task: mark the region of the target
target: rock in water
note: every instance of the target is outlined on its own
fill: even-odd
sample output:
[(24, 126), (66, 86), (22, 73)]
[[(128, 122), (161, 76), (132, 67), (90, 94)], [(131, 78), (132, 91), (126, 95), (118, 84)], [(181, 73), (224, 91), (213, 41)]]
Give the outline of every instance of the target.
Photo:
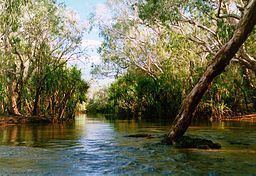
[(153, 136), (149, 134), (131, 134), (133, 135), (128, 135), (124, 137), (138, 138), (153, 138)]
[(193, 138), (188, 136), (184, 136), (179, 139), (178, 141), (174, 142), (170, 142), (166, 137), (166, 135), (162, 141), (163, 144), (172, 145), (178, 148), (190, 148), (207, 149), (220, 149), (221, 147), (222, 146), (218, 143), (214, 143), (213, 141), (205, 139), (199, 138)]
[(220, 149), (221, 147), (222, 146), (218, 143), (214, 143), (213, 141), (205, 139), (199, 138), (194, 138), (187, 136), (183, 136), (182, 138), (175, 142), (174, 146), (180, 148), (190, 148), (207, 149)]

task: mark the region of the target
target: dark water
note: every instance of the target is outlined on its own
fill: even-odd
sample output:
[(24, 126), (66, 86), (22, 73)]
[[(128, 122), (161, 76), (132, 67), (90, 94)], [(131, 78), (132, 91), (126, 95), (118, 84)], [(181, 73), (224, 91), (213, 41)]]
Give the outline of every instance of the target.
[[(197, 136), (202, 136), (206, 138), (211, 139), (222, 144), (222, 149), (218, 150), (176, 149), (169, 146), (160, 145), (158, 136), (163, 135), (168, 129), (168, 123), (164, 122), (154, 122), (119, 120), (111, 121), (100, 118), (80, 116), (74, 124), (56, 125), (24, 125), (18, 126), (0, 127), (0, 175), (108, 175), (207, 175), (211, 176), (220, 175), (256, 175), (256, 123), (241, 122), (231, 123), (201, 123), (193, 125), (189, 130), (189, 134)], [(148, 133), (157, 137), (152, 139), (130, 138), (124, 136), (137, 133)]]

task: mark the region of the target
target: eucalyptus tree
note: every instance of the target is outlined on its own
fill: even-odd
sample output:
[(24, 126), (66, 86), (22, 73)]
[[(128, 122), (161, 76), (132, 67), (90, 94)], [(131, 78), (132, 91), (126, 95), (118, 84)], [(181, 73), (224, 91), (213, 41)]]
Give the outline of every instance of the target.
[(176, 141), (182, 136), (183, 136), (191, 122), (194, 112), (202, 97), (215, 77), (222, 73), (229, 63), (231, 59), (235, 56), (239, 49), (243, 44), (246, 40), (253, 29), (256, 23), (256, 0), (251, 0), (244, 8), (244, 13), (237, 26), (233, 36), (217, 53), (214, 57), (212, 62), (207, 69), (199, 81), (196, 85), (192, 90), (183, 103), (183, 105), (180, 112), (176, 118), (176, 120), (169, 133), (167, 139), (166, 138), (167, 143), (171, 143)]
[[(159, 38), (163, 32), (163, 30), (159, 28), (159, 30), (145, 25), (142, 20), (138, 16), (138, 10), (136, 6), (132, 6), (134, 2), (130, 1), (120, 2), (122, 1), (116, 1), (118, 2), (109, 5), (110, 10), (115, 12), (111, 18), (111, 24), (107, 21), (99, 20), (100, 29), (102, 30), (101, 34), (105, 39), (99, 51), (103, 58), (106, 64), (112, 64), (121, 70), (125, 70), (129, 68), (134, 67), (142, 71), (146, 74), (152, 77), (156, 77), (159, 73), (163, 72), (161, 63), (160, 63), (160, 57), (157, 56), (157, 53), (160, 53), (161, 47), (155, 48), (156, 44), (160, 42)], [(163, 58), (161, 58), (163, 61), (165, 58), (165, 54)]]
[[(223, 7), (222, 0), (217, 7), (217, 18), (220, 18), (223, 26), (222, 20), (228, 18), (228, 19), (232, 18), (228, 26), (224, 26), (230, 28), (224, 32), (230, 32), (221, 38), (219, 36), (215, 31), (208, 27), (200, 24), (193, 20), (190, 20), (193, 15), (192, 11), (198, 13), (197, 16), (203, 23), (202, 19), (203, 13), (199, 13), (195, 9), (195, 7), (208, 7), (204, 5), (208, 2), (202, 1), (195, 1), (195, 2), (199, 3), (199, 6), (191, 6), (194, 8), (180, 8), (180, 5), (174, 5), (175, 1), (172, 3), (165, 1), (158, 2), (170, 5), (174, 10), (175, 14), (178, 14), (178, 18), (177, 22), (183, 22), (183, 18), (188, 18), (188, 22), (204, 30), (206, 30), (216, 37), (219, 42), (226, 42), (226, 44), (220, 43), (220, 49), (216, 48), (216, 52), (212, 53), (213, 57), (212, 61), (209, 65), (204, 73), (201, 78), (188, 95), (184, 101), (179, 114), (178, 114), (174, 123), (166, 139), (166, 143), (171, 143), (176, 141), (182, 136), (183, 136), (191, 122), (191, 120), (200, 101), (214, 79), (216, 77), (222, 73), (229, 64), (232, 59), (239, 55), (239, 48), (240, 52), (244, 52), (243, 45), (249, 35), (254, 29), (256, 22), (256, 0), (250, 0), (252, 1), (247, 1), (242, 6), (236, 5), (236, 7), (240, 9), (241, 16), (238, 15), (226, 10), (227, 8), (223, 10), (222, 7)], [(197, 39), (196, 43), (201, 42), (207, 50), (208, 52), (212, 51), (204, 40)], [(247, 58), (241, 57), (243, 56), (238, 56), (240, 60), (246, 61)], [(236, 20), (240, 20), (234, 25), (232, 23)], [(206, 8), (205, 14), (209, 13), (208, 9)], [(151, 3), (159, 3), (155, 1), (151, 1)], [(194, 1), (187, 1), (189, 3), (193, 3)], [(182, 15), (180, 11), (184, 10)], [(208, 38), (213, 38), (213, 36), (209, 36)], [(220, 29), (224, 29), (222, 25)], [(221, 14), (222, 11), (226, 14)], [(249, 57), (251, 60), (253, 59)]]
[[(49, 114), (47, 107), (47, 103), (51, 96), (46, 88), (46, 83), (51, 76), (59, 69), (66, 75), (75, 82), (79, 79), (82, 81), (81, 74), (79, 74), (75, 77), (72, 76), (73, 73), (67, 67), (67, 61), (80, 57), (84, 52), (80, 47), (84, 28), (78, 25), (78, 21), (75, 18), (73, 12), (66, 9), (64, 5), (59, 5), (51, 0), (38, 0), (36, 1), (6, 1), (1, 4), (1, 8), (2, 18), (7, 19), (2, 21), (1, 26), (2, 41), (1, 44), (1, 82), (6, 87), (3, 91), (4, 95), (1, 104), (3, 113), (7, 113), (15, 115), (40, 115)], [(61, 92), (59, 96), (63, 96), (71, 91), (64, 89), (60, 91), (60, 81), (55, 90)], [(66, 104), (63, 109), (59, 106), (61, 113), (56, 113), (63, 117), (64, 111), (68, 110)], [(67, 87), (72, 85), (71, 81), (64, 84), (65, 79), (58, 79)], [(72, 91), (64, 104), (76, 94), (76, 91)], [(81, 86), (85, 89), (83, 93), (87, 91), (87, 86)], [(79, 88), (79, 83), (74, 89)], [(79, 103), (76, 100), (74, 104)]]
[[(142, 75), (144, 75), (145, 80), (149, 77), (153, 79), (154, 84), (150, 84), (156, 90), (149, 90), (153, 93), (147, 95), (155, 100), (155, 106), (159, 106), (157, 102), (164, 106), (169, 105), (162, 100), (169, 99), (179, 102), (180, 96), (185, 99), (186, 96), (197, 82), (212, 61), (212, 58), (232, 36), (237, 26), (239, 21), (243, 16), (247, 1), (203, 1), (199, 0), (191, 1), (162, 0), (156, 1), (154, 0), (142, 1), (131, 0), (133, 1), (109, 1), (112, 16), (109, 20), (105, 20), (100, 21), (100, 26), (105, 40), (99, 51), (103, 58), (104, 63), (113, 67), (117, 68), (118, 73), (124, 73), (115, 84), (113, 84), (110, 90), (119, 92), (120, 97), (116, 97), (114, 93), (109, 95), (120, 99), (121, 104), (129, 104), (128, 97), (133, 97), (134, 103), (132, 106), (126, 106), (134, 109), (133, 105), (139, 106), (140, 102), (145, 102), (145, 95), (149, 92), (143, 91), (139, 93), (140, 82), (138, 78)], [(237, 108), (237, 106), (245, 106), (247, 110), (250, 103), (255, 101), (254, 95), (255, 89), (255, 52), (255, 29), (247, 40), (232, 59), (229, 66), (224, 75), (215, 80), (200, 106), (197, 108), (197, 112), (205, 112), (209, 110), (211, 115), (215, 115), (219, 117), (232, 114), (236, 111), (242, 112), (244, 107)], [(134, 73), (138, 74), (134, 78), (132, 85), (136, 87), (134, 96), (128, 95), (128, 91), (121, 91), (118, 86), (122, 82), (126, 83), (127, 88), (132, 87), (126, 77)], [(140, 99), (136, 100), (136, 97), (144, 97)], [(177, 108), (180, 103), (174, 104)], [(170, 94), (177, 95), (179, 96), (170, 96)]]
[[(238, 23), (244, 12), (244, 7), (247, 5), (248, 1), (225, 1), (221, 0), (203, 1), (199, 0), (193, 1), (185, 1), (181, 3), (175, 0), (171, 1), (162, 0), (158, 1), (150, 0), (145, 3), (140, 3), (140, 17), (150, 23), (160, 23), (166, 26), (171, 30), (185, 37), (196, 45), (201, 48), (200, 55), (203, 60), (210, 58), (217, 53), (217, 52), (231, 37)], [(243, 46), (232, 60), (233, 63), (237, 63), (255, 72), (256, 68), (255, 67), (256, 61), (255, 52), (251, 49), (255, 47), (255, 31), (254, 29), (247, 42)]]
[[(115, 1), (115, 3), (109, 4), (110, 11), (115, 13), (111, 15), (111, 20), (99, 20), (100, 27), (104, 41), (99, 51), (103, 59), (103, 67), (100, 71), (104, 70), (105, 72), (106, 65), (110, 64), (110, 68), (117, 68), (118, 74), (129, 72), (134, 75), (136, 69), (138, 79), (133, 78), (138, 81), (136, 84), (142, 83), (140, 75), (144, 75), (145, 79), (152, 78), (154, 83), (149, 85), (155, 88), (155, 90), (151, 90), (152, 95), (148, 96), (156, 100), (155, 103), (158, 102), (163, 106), (167, 106), (168, 99), (170, 98), (169, 94), (177, 95), (181, 96), (180, 91), (184, 97), (193, 84), (194, 80), (200, 74), (192, 71), (198, 68), (203, 67), (205, 62), (202, 62), (201, 55), (197, 54), (202, 50), (195, 44), (176, 30), (170, 30), (169, 26), (164, 24), (159, 20), (152, 23), (148, 22), (142, 15), (138, 1)], [(137, 90), (139, 101), (128, 107), (138, 106), (142, 106), (140, 102), (144, 102), (145, 96), (141, 95), (146, 92), (140, 92), (139, 87)], [(172, 104), (178, 107), (180, 102), (180, 97), (177, 97), (177, 103)], [(127, 105), (129, 103), (122, 99)], [(169, 86), (172, 81), (173, 85)], [(120, 78), (120, 80), (128, 80), (124, 79)], [(179, 84), (183, 82), (183, 86)], [(125, 95), (122, 97), (130, 97)], [(162, 95), (166, 95), (167, 99)], [(149, 104), (153, 104), (152, 100)], [(112, 89), (117, 90), (121, 89)]]
[[(42, 8), (42, 4), (39, 3), (38, 6), (33, 6), (35, 15), (29, 22), (29, 26), (31, 25), (32, 29), (35, 29), (35, 34), (30, 37), (34, 37), (38, 39), (38, 41), (34, 41), (37, 45), (35, 53), (35, 57), (32, 58), (31, 67), (30, 71), (35, 72), (36, 77), (35, 78), (37, 82), (35, 91), (34, 96), (33, 115), (37, 115), (39, 112), (40, 95), (43, 90), (43, 85), (46, 79), (45, 71), (51, 66), (51, 70), (52, 72), (59, 67), (66, 64), (68, 60), (74, 59), (80, 56), (82, 52), (79, 47), (80, 46), (83, 32), (78, 27), (76, 19), (72, 19), (72, 14), (68, 14), (65, 12), (65, 8), (61, 6), (57, 6), (51, 2), (40, 2), (45, 4), (45, 8)], [(28, 27), (28, 33), (31, 34), (31, 33)]]
[[(15, 70), (16, 72), (16, 69), (12, 53), (11, 43), (12, 41), (11, 37), (17, 30), (20, 25), (20, 21), (18, 20), (21, 16), (21, 9), (23, 6), (28, 4), (28, 2), (26, 1), (2, 1), (0, 2), (1, 24), (0, 22), (1, 27), (0, 31), (1, 39), (0, 47), (1, 49), (1, 80), (2, 84), (7, 83), (10, 94), (3, 91), (5, 97), (7, 95), (10, 103), (10, 111), (15, 114), (19, 114), (17, 107), (16, 101), (15, 100), (15, 96), (13, 93), (16, 86), (16, 84), (7, 82), (8, 81), (7, 77), (10, 78), (14, 78), (16, 75)], [(8, 68), (8, 73), (4, 76), (3, 76), (5, 68)], [(4, 105), (4, 101), (2, 101), (2, 108)]]

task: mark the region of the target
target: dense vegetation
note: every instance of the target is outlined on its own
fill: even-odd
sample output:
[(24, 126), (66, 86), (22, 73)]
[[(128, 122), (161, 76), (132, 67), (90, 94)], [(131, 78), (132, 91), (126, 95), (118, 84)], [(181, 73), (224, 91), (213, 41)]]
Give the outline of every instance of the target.
[(75, 59), (84, 52), (80, 48), (83, 31), (78, 25), (76, 20), (72, 16), (72, 12), (70, 12), (62, 5), (57, 5), (54, 0), (20, 1), (0, 1), (0, 8), (0, 65), (0, 114), (4, 115), (33, 116), (43, 116), (52, 120), (61, 120), (73, 118), (77, 104), (86, 100), (86, 93), (89, 85), (81, 79), (81, 71), (74, 67), (69, 67), (67, 63), (70, 59)]
[[(232, 36), (240, 18), (241, 18), (248, 1), (203, 1), (199, 0), (182, 2), (178, 1), (161, 0), (157, 1), (153, 0), (138, 3), (137, 1), (118, 1), (118, 3), (110, 4), (110, 9), (116, 13), (112, 15), (112, 23), (104, 22), (99, 23), (104, 41), (99, 51), (103, 59), (103, 64), (95, 66), (94, 73), (103, 74), (115, 73), (117, 80), (107, 89), (94, 94), (94, 99), (90, 100), (88, 109), (92, 111), (115, 113), (124, 113), (127, 115), (143, 116), (147, 117), (151, 116), (160, 117), (175, 116), (178, 112), (182, 101), (194, 86), (206, 69), (208, 65), (212, 62), (212, 58), (217, 52)], [(255, 27), (249, 38), (232, 60), (230, 64), (223, 74), (214, 80), (197, 109), (196, 113), (198, 117), (208, 117), (219, 118), (236, 115), (251, 113), (256, 111), (256, 79), (255, 75), (256, 65), (255, 41), (256, 35)]]

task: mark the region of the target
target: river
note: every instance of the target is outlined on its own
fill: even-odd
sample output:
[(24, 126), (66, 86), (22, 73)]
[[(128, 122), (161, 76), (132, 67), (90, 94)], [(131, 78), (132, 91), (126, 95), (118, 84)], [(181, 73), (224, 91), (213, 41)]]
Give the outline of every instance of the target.
[[(160, 138), (167, 131), (169, 126), (167, 122), (163, 121), (159, 121), (151, 122), (139, 120), (108, 120), (99, 116), (88, 116), (82, 115), (77, 117), (74, 123), (54, 125), (21, 125), (4, 127), (0, 127), (0, 175), (82, 175), (190, 175), (207, 175), (211, 176), (220, 175), (256, 175), (256, 123), (244, 122), (216, 122), (194, 123), (189, 129), (188, 133), (193, 136), (203, 137), (220, 143), (223, 147), (219, 150), (179, 149), (159, 144)], [(130, 138), (125, 136), (132, 134), (137, 134), (142, 133), (152, 134), (156, 138)]]

